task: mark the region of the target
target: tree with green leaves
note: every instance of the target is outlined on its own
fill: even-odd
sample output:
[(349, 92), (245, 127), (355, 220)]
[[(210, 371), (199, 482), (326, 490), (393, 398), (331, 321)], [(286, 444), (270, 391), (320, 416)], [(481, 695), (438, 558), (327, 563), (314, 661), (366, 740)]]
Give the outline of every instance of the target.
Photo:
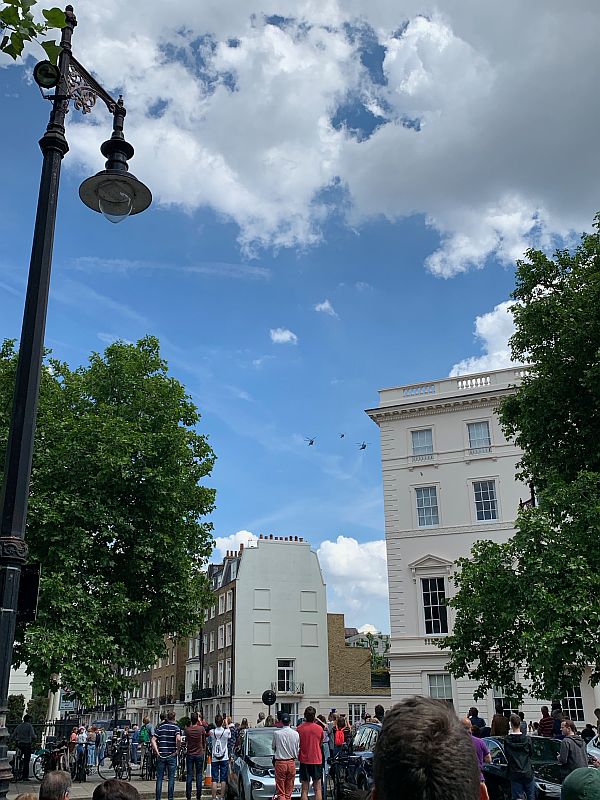
[(0, 3), (0, 51), (7, 54), (15, 60), (21, 56), (26, 42), (35, 41), (39, 43), (46, 53), (47, 57), (52, 63), (56, 63), (61, 49), (55, 40), (40, 40), (52, 30), (59, 30), (65, 26), (65, 15), (64, 11), (56, 7), (41, 10), (42, 19), (36, 19), (32, 10), (38, 0), (9, 0), (5, 3)]
[[(214, 491), (203, 485), (216, 459), (205, 437), (196, 431), (200, 416), (181, 383), (169, 374), (155, 338), (147, 337), (134, 344), (115, 342), (103, 354), (93, 353), (87, 366), (76, 369), (49, 357), (42, 375), (26, 537), (31, 561), (41, 562), (41, 585), (37, 621), (18, 628), (13, 662), (24, 662), (45, 690), (56, 687), (55, 675), (60, 675), (60, 685), (86, 701), (118, 695), (128, 683), (125, 671), (146, 669), (163, 653), (166, 634), (186, 635), (197, 629), (204, 608), (212, 602), (204, 569), (212, 548), (212, 525), (202, 518), (214, 508)], [(0, 350), (0, 453), (6, 444), (16, 361), (14, 344), (6, 341)]]
[(585, 670), (590, 668), (592, 686), (600, 681), (600, 315), (600, 220), (597, 216), (593, 233), (584, 235), (578, 247), (557, 251), (553, 259), (533, 248), (517, 266), (514, 312), (516, 331), (511, 340), (513, 360), (533, 365), (516, 392), (502, 401), (499, 413), (503, 431), (523, 449), (519, 477), (535, 486), (537, 505), (519, 510), (514, 537), (502, 545), (489, 541), (476, 542), (470, 557), (459, 560), (455, 595), (449, 603), (457, 612), (453, 634), (438, 644), (451, 652), (448, 668), (456, 677), (467, 675), (478, 682), (477, 698), (496, 685), (503, 687), (507, 695), (521, 700), (528, 681), (534, 697), (564, 697), (570, 688), (579, 685)]

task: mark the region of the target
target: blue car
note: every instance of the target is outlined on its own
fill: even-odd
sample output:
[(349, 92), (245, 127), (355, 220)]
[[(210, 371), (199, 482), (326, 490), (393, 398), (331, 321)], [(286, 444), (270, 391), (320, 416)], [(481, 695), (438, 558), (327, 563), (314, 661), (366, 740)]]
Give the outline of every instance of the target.
[(342, 800), (347, 796), (367, 795), (371, 790), (373, 783), (373, 762), (374, 752), (381, 729), (381, 725), (376, 723), (364, 723), (358, 730), (350, 742), (342, 747), (339, 753), (331, 759), (331, 769), (333, 777), (335, 800)]

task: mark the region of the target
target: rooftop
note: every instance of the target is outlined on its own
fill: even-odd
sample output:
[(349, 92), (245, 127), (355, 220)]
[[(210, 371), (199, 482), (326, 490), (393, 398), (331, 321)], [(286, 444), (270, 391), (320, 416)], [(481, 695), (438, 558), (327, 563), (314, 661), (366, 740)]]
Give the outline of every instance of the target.
[(380, 402), (378, 407), (366, 411), (370, 416), (377, 415), (378, 410), (391, 407), (425, 405), (449, 399), (458, 399), (469, 396), (498, 393), (502, 393), (519, 385), (523, 377), (529, 373), (529, 367), (514, 367), (453, 377), (379, 390)]

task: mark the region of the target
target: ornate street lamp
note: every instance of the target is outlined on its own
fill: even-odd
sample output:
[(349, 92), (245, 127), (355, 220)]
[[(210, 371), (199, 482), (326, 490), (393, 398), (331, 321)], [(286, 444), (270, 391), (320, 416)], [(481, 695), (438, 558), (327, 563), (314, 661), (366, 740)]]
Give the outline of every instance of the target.
[(152, 199), (148, 188), (128, 172), (127, 162), (133, 155), (134, 149), (124, 138), (123, 127), (126, 111), (121, 97), (116, 102), (75, 59), (71, 51), (72, 34), (77, 23), (72, 6), (67, 6), (57, 66), (45, 61), (35, 66), (34, 78), (42, 90), (54, 89), (52, 110), (46, 131), (39, 144), (43, 154), (43, 161), (34, 232), (9, 434), (0, 499), (0, 800), (6, 799), (11, 772), (7, 757), (8, 732), (6, 728), (7, 698), (16, 621), (20, 572), (27, 559), (27, 548), (24, 539), (41, 369), (61, 163), (68, 150), (64, 124), (70, 101), (77, 110), (88, 113), (99, 97), (113, 116), (113, 134), (100, 148), (107, 159), (105, 170), (83, 182), (80, 188), (80, 197), (87, 206), (102, 213), (113, 223), (147, 209)]

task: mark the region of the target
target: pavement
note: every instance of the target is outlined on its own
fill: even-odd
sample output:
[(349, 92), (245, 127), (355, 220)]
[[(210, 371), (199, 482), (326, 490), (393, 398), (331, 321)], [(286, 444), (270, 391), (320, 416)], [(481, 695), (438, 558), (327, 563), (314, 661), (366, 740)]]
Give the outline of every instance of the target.
[[(88, 776), (87, 780), (82, 783), (72, 783), (70, 790), (70, 799), (75, 800), (89, 800), (95, 788), (103, 780), (96, 774)], [(34, 777), (28, 782), (10, 783), (8, 795), (8, 800), (14, 800), (21, 793), (30, 793), (38, 796), (40, 784)], [(138, 791), (142, 800), (155, 800), (155, 781), (143, 781), (133, 773), (131, 783)], [(185, 781), (176, 781), (174, 798), (185, 798)], [(203, 800), (208, 800), (211, 795), (210, 787), (204, 786), (203, 791)], [(163, 785), (162, 800), (167, 800), (167, 783), (165, 778)]]

